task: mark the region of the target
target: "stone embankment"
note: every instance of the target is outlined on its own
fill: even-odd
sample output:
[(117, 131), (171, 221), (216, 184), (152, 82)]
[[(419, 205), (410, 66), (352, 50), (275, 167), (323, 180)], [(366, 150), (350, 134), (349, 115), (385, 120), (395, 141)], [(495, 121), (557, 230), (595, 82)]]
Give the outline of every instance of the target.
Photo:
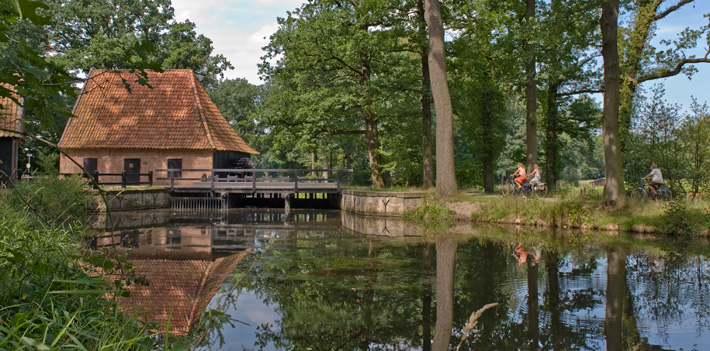
[(424, 197), (431, 193), (423, 192), (391, 192), (362, 190), (344, 189), (341, 195), (339, 206), (341, 210), (364, 215), (391, 216), (402, 216), (407, 212), (413, 211), (419, 206), (424, 203)]
[(166, 208), (170, 206), (170, 194), (166, 189), (158, 188), (117, 188), (104, 190), (104, 198), (97, 192), (95, 197), (88, 205), (90, 210), (97, 211), (116, 211), (139, 210)]

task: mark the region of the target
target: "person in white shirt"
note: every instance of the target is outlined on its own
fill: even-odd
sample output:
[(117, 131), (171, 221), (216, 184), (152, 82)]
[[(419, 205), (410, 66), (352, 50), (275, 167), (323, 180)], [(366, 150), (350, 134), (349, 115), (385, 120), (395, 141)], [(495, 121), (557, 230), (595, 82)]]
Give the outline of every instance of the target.
[(651, 164), (650, 168), (651, 172), (647, 176), (642, 179), (645, 180), (651, 180), (647, 184), (648, 188), (652, 191), (654, 195), (658, 195), (657, 191), (658, 187), (664, 183), (662, 175), (660, 169), (657, 168), (656, 164)]

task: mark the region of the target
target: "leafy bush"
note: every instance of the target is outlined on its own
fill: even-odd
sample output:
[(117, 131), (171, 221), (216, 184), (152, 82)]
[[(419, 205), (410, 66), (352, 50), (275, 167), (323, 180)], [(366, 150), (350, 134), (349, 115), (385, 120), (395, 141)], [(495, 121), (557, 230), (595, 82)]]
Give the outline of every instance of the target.
[(45, 178), (17, 182), (13, 191), (7, 200), (13, 209), (23, 209), (28, 207), (35, 215), (27, 218), (35, 223), (40, 222), (59, 226), (72, 225), (86, 217), (88, 204), (91, 198), (90, 194), (86, 192), (83, 179), (75, 175), (65, 177), (61, 180), (56, 174), (50, 174)]
[(662, 217), (662, 228), (664, 232), (686, 235), (692, 233), (694, 227), (697, 227), (699, 218), (695, 218), (688, 209), (684, 201), (675, 200), (670, 202), (664, 206), (664, 213)]

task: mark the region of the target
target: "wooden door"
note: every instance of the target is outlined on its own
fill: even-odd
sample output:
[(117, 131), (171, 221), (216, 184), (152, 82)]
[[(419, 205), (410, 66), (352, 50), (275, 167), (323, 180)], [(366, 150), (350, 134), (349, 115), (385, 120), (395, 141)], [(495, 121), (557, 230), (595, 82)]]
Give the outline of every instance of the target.
[(140, 159), (136, 158), (137, 159), (124, 159), (124, 169), (126, 172), (126, 184), (131, 184), (136, 185), (140, 183)]

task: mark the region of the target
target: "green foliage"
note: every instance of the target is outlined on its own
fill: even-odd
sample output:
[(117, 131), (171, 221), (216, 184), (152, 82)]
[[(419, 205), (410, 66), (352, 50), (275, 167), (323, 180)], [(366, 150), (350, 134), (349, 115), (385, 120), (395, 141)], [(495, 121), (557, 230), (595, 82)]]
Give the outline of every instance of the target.
[(88, 350), (154, 350), (155, 346), (150, 331), (154, 324), (138, 324), (133, 319), (120, 315), (111, 300), (106, 299), (107, 295), (122, 295), (122, 284), (111, 284), (100, 275), (89, 273), (99, 267), (107, 274), (120, 274), (119, 265), (127, 268), (125, 261), (109, 259), (105, 252), (86, 257), (78, 254), (85, 234), (79, 227), (69, 226), (64, 229), (50, 226), (37, 227), (32, 225), (35, 214), (15, 208), (9, 203), (3, 201), (0, 205), (0, 272), (0, 323), (0, 350), (36, 349), (41, 350), (79, 349)]
[(685, 201), (679, 200), (675, 200), (669, 202), (664, 206), (662, 228), (664, 232), (675, 234), (686, 235), (691, 234), (695, 228), (698, 221), (694, 219), (687, 207)]
[(685, 118), (680, 112), (680, 107), (665, 100), (665, 90), (663, 85), (656, 85), (653, 90), (653, 99), (640, 99), (638, 107), (632, 121), (631, 133), (628, 137), (625, 171), (625, 178), (634, 184), (639, 179), (648, 174), (650, 164), (655, 163), (662, 172), (665, 183), (674, 186), (678, 196), (681, 189), (679, 181), (689, 173), (688, 168), (689, 164), (685, 162), (684, 149), (681, 137), (681, 131)]
[[(47, 177), (24, 181), (16, 182), (15, 187), (5, 200), (14, 209), (20, 210), (29, 207), (33, 212), (35, 216), (29, 216), (27, 220), (35, 224), (42, 225), (73, 226), (83, 221), (87, 214), (86, 204), (90, 201), (91, 196), (85, 189), (85, 180), (77, 175), (67, 176), (60, 179), (56, 173), (49, 173)], [(45, 159), (51, 160), (51, 156)]]
[(419, 206), (416, 210), (405, 214), (405, 218), (417, 221), (421, 223), (426, 223), (430, 224), (435, 223), (445, 223), (453, 221), (454, 217), (454, 212), (447, 208), (443, 203), (436, 201), (428, 201), (423, 205)]

